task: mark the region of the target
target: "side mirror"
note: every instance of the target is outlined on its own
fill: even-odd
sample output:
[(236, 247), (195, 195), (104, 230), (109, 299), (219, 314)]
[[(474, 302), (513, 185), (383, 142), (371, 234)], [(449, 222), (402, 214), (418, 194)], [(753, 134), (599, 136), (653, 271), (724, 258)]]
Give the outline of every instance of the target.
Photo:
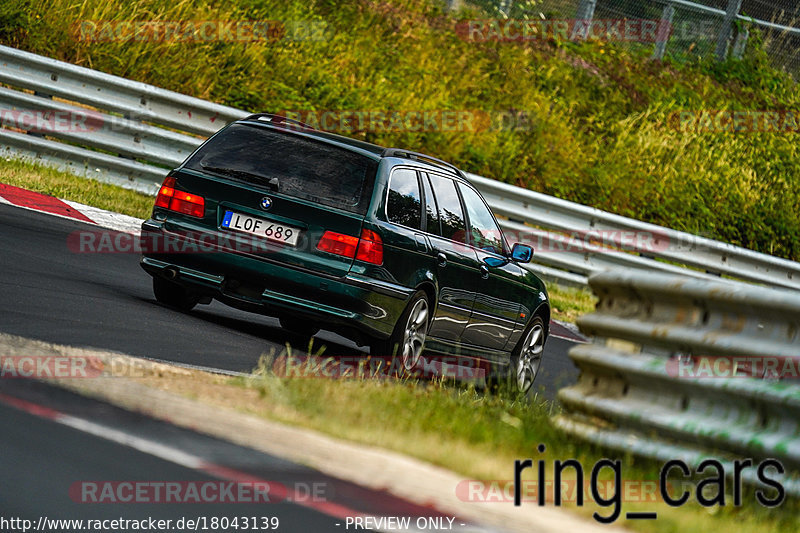
[(515, 243), (512, 248), (511, 255), (512, 259), (516, 261), (521, 263), (525, 263), (530, 262), (533, 256), (533, 248), (528, 245), (519, 243)]

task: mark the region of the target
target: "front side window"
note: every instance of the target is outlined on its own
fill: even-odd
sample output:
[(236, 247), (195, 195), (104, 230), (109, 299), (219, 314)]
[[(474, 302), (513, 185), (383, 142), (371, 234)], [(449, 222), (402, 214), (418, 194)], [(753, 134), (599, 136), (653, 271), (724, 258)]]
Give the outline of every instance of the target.
[(415, 170), (401, 168), (393, 171), (390, 179), (387, 203), (387, 218), (391, 222), (415, 229), (421, 229), (421, 218), (422, 204), (417, 174)]
[(470, 235), (473, 245), (477, 248), (498, 254), (503, 255), (505, 248), (502, 233), (492, 214), (478, 193), (470, 187), (460, 183), (459, 185), (469, 219)]
[(466, 225), (462, 209), (455, 182), (451, 179), (435, 174), (430, 174), (431, 181), (438, 205), (442, 236), (449, 239), (462, 243), (466, 243)]

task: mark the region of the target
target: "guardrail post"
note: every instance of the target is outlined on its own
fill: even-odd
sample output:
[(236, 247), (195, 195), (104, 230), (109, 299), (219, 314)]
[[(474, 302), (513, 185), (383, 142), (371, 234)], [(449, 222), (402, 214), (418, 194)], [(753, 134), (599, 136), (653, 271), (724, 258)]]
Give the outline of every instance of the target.
[(588, 34), (589, 24), (593, 18), (597, 0), (581, 0), (576, 12), (575, 19), (576, 17), (575, 25), (571, 35), (571, 39), (577, 39), (581, 40), (585, 39)]
[(576, 19), (587, 20), (591, 20), (593, 17), (596, 5), (596, 0), (581, 0), (576, 12)]
[(742, 0), (728, 0), (728, 4), (721, 28), (718, 37), (716, 52), (717, 61), (724, 61), (727, 55), (728, 44), (733, 26), (733, 22), (738, 14), (741, 7)]
[(673, 5), (669, 2), (665, 7), (662, 13), (653, 54), (651, 58), (659, 60), (663, 59), (667, 43), (671, 33), (671, 26), (675, 10)]
[(732, 57), (737, 59), (741, 59), (745, 50), (749, 36), (749, 29), (745, 27), (741, 27), (737, 29), (736, 39), (735, 37), (732, 52)]
[[(48, 100), (52, 100), (52, 95), (36, 90), (38, 91), (34, 91), (34, 96)], [(26, 130), (26, 134), (31, 136), (43, 138), (45, 137), (44, 133), (39, 132), (31, 130)]]

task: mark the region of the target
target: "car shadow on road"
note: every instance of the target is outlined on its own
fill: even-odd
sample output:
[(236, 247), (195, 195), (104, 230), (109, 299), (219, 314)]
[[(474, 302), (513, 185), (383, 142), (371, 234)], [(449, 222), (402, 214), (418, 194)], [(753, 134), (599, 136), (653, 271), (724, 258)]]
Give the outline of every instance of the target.
[[(267, 324), (262, 321), (272, 318), (266, 315), (252, 314), (253, 320), (249, 320), (234, 316), (227, 316), (224, 309), (210, 309), (206, 307), (198, 307), (187, 313), (181, 313), (225, 328), (233, 331), (265, 340), (276, 345), (279, 352), (289, 344), (293, 353), (308, 354), (309, 339), (300, 337), (283, 329), (277, 324)], [(313, 340), (312, 353), (317, 354), (324, 345), (324, 356), (367, 356), (369, 352), (364, 348), (359, 348), (353, 344), (348, 346), (329, 338), (335, 335), (322, 330)], [(180, 313), (180, 311), (173, 310), (151, 298), (137, 298), (144, 302)]]

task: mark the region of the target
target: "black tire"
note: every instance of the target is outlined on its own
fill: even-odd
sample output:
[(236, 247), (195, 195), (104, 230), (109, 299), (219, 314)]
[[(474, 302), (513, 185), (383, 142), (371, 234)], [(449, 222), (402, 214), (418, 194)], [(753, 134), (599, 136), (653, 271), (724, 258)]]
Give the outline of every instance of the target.
[(506, 372), (506, 387), (509, 392), (529, 398), (532, 396), (533, 384), (541, 369), (541, 365), (544, 357), (544, 348), (547, 336), (544, 322), (540, 316), (534, 316), (526, 328), (520, 340), (511, 353), (510, 362)]
[(282, 328), (291, 334), (304, 340), (308, 340), (318, 333), (320, 328), (316, 326), (309, 320), (304, 320), (294, 317), (281, 317), (279, 320)]
[(371, 355), (380, 356), (399, 357), (402, 371), (409, 375), (418, 368), (431, 319), (431, 306), (425, 291), (419, 290), (412, 297), (397, 322), (391, 336), (387, 339), (375, 339), (371, 345)]
[(187, 312), (194, 308), (199, 302), (200, 298), (180, 285), (165, 279), (158, 277), (153, 277), (153, 290), (155, 298), (158, 302), (168, 306), (182, 311)]

